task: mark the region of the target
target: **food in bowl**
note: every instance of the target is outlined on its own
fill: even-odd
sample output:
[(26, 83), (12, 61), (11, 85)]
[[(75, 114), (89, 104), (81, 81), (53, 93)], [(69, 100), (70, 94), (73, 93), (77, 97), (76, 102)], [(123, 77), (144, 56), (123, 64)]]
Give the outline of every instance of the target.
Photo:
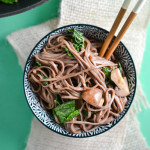
[(2, 2), (8, 4), (12, 4), (18, 2), (18, 0), (0, 0), (0, 2)]
[(66, 130), (72, 133), (88, 132), (92, 131), (98, 127), (96, 126), (108, 124), (114, 120), (123, 111), (125, 106), (127, 102), (127, 97), (130, 93), (129, 91), (128, 82), (120, 63), (113, 55), (110, 60), (107, 60), (98, 56), (98, 53), (102, 45), (100, 41), (90, 38), (85, 37), (82, 33), (75, 29), (68, 29), (68, 33), (64, 34), (57, 34), (49, 38), (47, 43), (41, 52), (35, 54), (32, 58), (34, 63), (33, 63), (32, 67), (28, 73), (28, 81), (30, 82), (30, 86), (33, 92), (37, 94), (39, 100), (42, 107), (53, 114), (55, 121), (65, 127)]

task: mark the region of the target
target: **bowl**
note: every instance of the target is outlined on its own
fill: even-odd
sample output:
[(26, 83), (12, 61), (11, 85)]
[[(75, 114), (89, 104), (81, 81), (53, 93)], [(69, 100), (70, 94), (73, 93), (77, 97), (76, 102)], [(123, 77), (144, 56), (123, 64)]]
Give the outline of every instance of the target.
[(130, 92), (130, 94), (127, 98), (128, 100), (122, 113), (111, 122), (108, 124), (98, 126), (94, 131), (88, 132), (83, 132), (76, 134), (71, 133), (67, 131), (61, 126), (57, 124), (52, 115), (42, 108), (39, 101), (37, 96), (33, 93), (30, 87), (30, 84), (27, 78), (27, 75), (31, 67), (32, 61), (32, 56), (37, 53), (41, 51), (43, 47), (47, 44), (48, 38), (57, 34), (65, 34), (67, 33), (67, 29), (72, 29), (74, 28), (81, 32), (87, 37), (88, 37), (99, 40), (99, 41), (104, 42), (109, 32), (99, 27), (93, 25), (81, 24), (73, 24), (71, 25), (65, 26), (57, 29), (49, 33), (38, 42), (31, 52), (26, 62), (24, 70), (24, 75), (23, 79), (24, 91), (27, 102), (30, 108), (37, 119), (44, 125), (51, 130), (62, 135), (64, 135), (70, 137), (76, 137), (78, 138), (89, 137), (104, 133), (116, 125), (125, 115), (129, 109), (133, 101), (136, 89), (136, 72), (134, 63), (132, 58), (129, 52), (123, 43), (121, 41), (120, 43), (116, 49), (114, 53), (114, 55), (120, 62), (122, 66), (128, 81), (129, 88)]
[(0, 2), (0, 18), (3, 17), (4, 17), (16, 14), (23, 12), (24, 12), (40, 5), (48, 1), (49, 0), (18, 0), (18, 2), (13, 4), (7, 4)]

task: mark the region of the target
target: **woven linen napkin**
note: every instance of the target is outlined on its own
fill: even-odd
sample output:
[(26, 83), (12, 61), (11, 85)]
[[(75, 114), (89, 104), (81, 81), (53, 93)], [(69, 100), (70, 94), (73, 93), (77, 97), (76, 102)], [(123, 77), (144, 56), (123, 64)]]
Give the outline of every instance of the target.
[[(148, 103), (141, 89), (140, 84), (138, 84), (136, 95), (132, 107), (125, 117), (114, 127), (110, 130), (100, 135), (93, 137), (80, 139), (65, 137), (61, 135), (55, 133), (51, 131), (45, 127), (36, 119), (33, 120), (30, 134), (28, 140), (26, 150), (74, 150), (78, 149), (97, 150), (130, 150), (128, 149), (144, 150), (148, 149), (144, 139), (141, 134), (139, 128), (139, 124), (136, 117), (136, 112), (148, 107)], [(117, 1), (109, 0), (102, 1), (100, 0), (95, 0), (94, 2), (90, 0), (62, 0), (61, 9), (60, 20), (54, 19), (43, 24), (18, 31), (7, 36), (8, 40), (13, 47), (15, 51), (18, 56), (19, 62), (23, 68), (28, 55), (36, 43), (45, 35), (49, 32), (58, 27), (69, 24), (78, 23), (84, 23), (93, 24), (109, 30), (122, 4), (123, 0), (115, 0)], [(150, 1), (147, 1), (147, 3), (143, 9), (143, 11), (138, 15), (122, 40), (129, 50), (134, 60), (136, 67), (138, 73), (139, 73), (143, 55), (145, 46), (145, 29), (149, 18), (150, 10)], [(132, 0), (129, 10), (125, 17), (126, 18), (128, 14), (131, 10), (136, 2), (136, 0)], [(121, 24), (126, 20), (124, 19)]]

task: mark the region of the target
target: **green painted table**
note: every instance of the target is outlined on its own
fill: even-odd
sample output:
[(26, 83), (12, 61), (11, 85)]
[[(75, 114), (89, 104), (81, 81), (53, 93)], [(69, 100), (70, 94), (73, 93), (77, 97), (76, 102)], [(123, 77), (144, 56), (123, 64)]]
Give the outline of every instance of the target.
[[(20, 66), (19, 66), (17, 57), (12, 48), (6, 40), (6, 36), (12, 32), (16, 31), (20, 29), (35, 25), (59, 16), (59, 12), (60, 0), (52, 0), (42, 5), (27, 12), (17, 15), (4, 18), (0, 18), (0, 150), (21, 150), (25, 149), (28, 136), (30, 131), (31, 123), (33, 116), (32, 112), (29, 109), (24, 96), (22, 82), (23, 72)], [(145, 92), (148, 99), (150, 99), (150, 95), (149, 88), (150, 83), (149, 76), (150, 72), (149, 67), (150, 61), (149, 56), (150, 58), (150, 44), (148, 40), (150, 39), (150, 23), (147, 29), (147, 33), (146, 50), (144, 56), (144, 60), (142, 66), (140, 77), (139, 77), (142, 83), (142, 86)], [(150, 108), (138, 114), (138, 119), (140, 122), (140, 126), (142, 133), (146, 139), (146, 140), (150, 147), (150, 130), (149, 126), (150, 120)]]

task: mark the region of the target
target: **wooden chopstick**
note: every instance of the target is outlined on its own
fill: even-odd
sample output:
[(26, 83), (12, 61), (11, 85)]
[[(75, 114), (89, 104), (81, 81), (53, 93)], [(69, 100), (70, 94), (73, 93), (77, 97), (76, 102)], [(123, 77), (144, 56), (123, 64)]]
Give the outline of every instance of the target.
[(112, 39), (121, 21), (129, 5), (131, 0), (124, 0), (124, 1), (119, 12), (113, 25), (104, 43), (100, 51), (99, 56), (102, 57), (103, 57)]
[(119, 33), (114, 41), (110, 47), (106, 55), (105, 54), (105, 59), (109, 59), (118, 45), (123, 36), (129, 27), (131, 23), (132, 23), (134, 19), (137, 15), (143, 6), (146, 1), (147, 0), (139, 0), (135, 6), (133, 10), (130, 14), (125, 23), (121, 29)]

